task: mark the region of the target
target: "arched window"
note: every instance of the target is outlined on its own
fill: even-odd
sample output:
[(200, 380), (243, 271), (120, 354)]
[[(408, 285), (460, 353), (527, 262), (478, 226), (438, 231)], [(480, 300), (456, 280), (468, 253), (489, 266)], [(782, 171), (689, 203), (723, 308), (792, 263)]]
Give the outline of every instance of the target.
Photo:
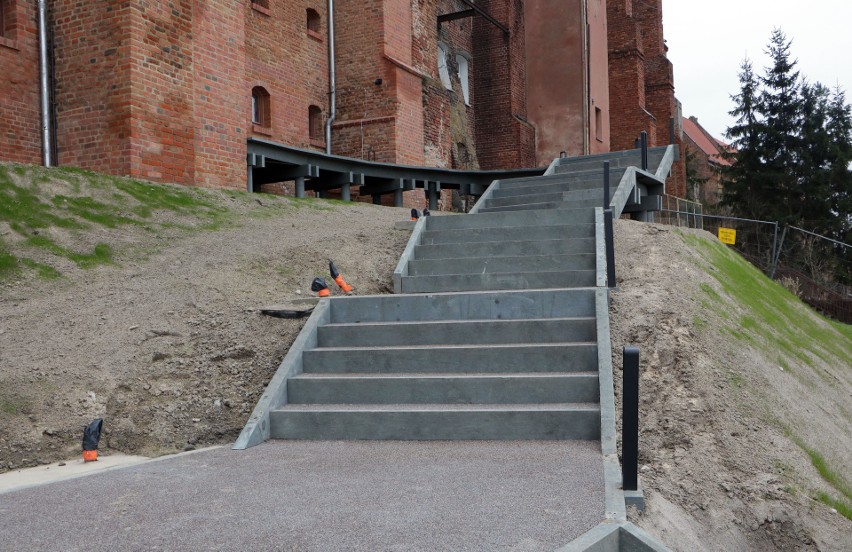
[(252, 89), (252, 123), (262, 127), (271, 127), (271, 118), (270, 95), (263, 87), (257, 86)]
[(449, 73), (448, 62), (449, 54), (448, 47), (444, 44), (439, 42), (438, 47), (438, 70), (440, 79), (446, 89), (452, 90), (452, 86)]
[(321, 31), (321, 18), (319, 13), (313, 9), (309, 8), (306, 11), (306, 20), (307, 30), (319, 34)]
[(463, 54), (456, 54), (456, 60), (458, 67), (458, 76), (461, 84), (464, 102), (466, 105), (470, 105), (469, 67), (469, 58)]
[(315, 105), (311, 105), (309, 108), (309, 139), (313, 142), (322, 142), (324, 139), (322, 112), (321, 108)]

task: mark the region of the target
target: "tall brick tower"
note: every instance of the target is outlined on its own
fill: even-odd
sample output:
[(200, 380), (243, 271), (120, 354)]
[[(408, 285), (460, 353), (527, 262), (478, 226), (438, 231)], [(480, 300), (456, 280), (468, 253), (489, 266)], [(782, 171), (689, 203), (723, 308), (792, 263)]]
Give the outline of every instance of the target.
[[(666, 54), (667, 50), (663, 35), (662, 0), (607, 0), (607, 21), (608, 27), (611, 146), (613, 150), (631, 149), (642, 130), (647, 131), (650, 146), (664, 145), (672, 142), (681, 146), (682, 136), (680, 108), (674, 94), (673, 67)], [(672, 178), (665, 191), (669, 194), (685, 198), (685, 168), (681, 161), (672, 167)]]

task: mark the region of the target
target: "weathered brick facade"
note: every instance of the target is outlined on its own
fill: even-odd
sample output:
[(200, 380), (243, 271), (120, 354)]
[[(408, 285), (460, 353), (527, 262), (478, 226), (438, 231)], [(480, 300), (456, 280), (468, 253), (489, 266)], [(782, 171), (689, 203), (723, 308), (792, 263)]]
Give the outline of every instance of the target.
[[(525, 30), (525, 4), (520, 0), (480, 0), (476, 3), (509, 29), (508, 35), (481, 15), (437, 22), (438, 16), (470, 10), (462, 0), (335, 0), (337, 115), (332, 127), (331, 153), (384, 162), (457, 168), (511, 168), (543, 165), (563, 146), (573, 154), (600, 151), (615, 149), (630, 147), (639, 130), (648, 129), (654, 144), (668, 139), (667, 121), (675, 109), (670, 65), (665, 55), (657, 0), (606, 2), (599, 0), (573, 0), (559, 15), (568, 23), (585, 16), (587, 24), (564, 25), (566, 37), (554, 47), (570, 44), (577, 55), (566, 56), (565, 78), (582, 73), (583, 79), (571, 81), (571, 115), (557, 125), (548, 123), (549, 103), (569, 100), (528, 88), (547, 81), (547, 72), (528, 73), (529, 57), (547, 52), (549, 39)], [(140, 0), (122, 2), (57, 0), (49, 3), (54, 56), (55, 140), (59, 163), (159, 181), (241, 189), (245, 187), (247, 138), (257, 137), (300, 148), (325, 150), (323, 125), (330, 115), (327, 0), (176, 0), (168, 3)], [(36, 0), (0, 0), (5, 20), (0, 43), (0, 68), (10, 77), (0, 82), (0, 160), (41, 163)], [(557, 4), (550, 0), (528, 3), (540, 25)], [(253, 121), (253, 89), (264, 97), (263, 120)], [(426, 204), (422, 191), (406, 193), (406, 203), (421, 208)], [(439, 42), (446, 52), (445, 84), (438, 64)], [(462, 67), (467, 71), (468, 96), (465, 102)], [(609, 41), (609, 73), (605, 67), (606, 37)], [(593, 75), (609, 76), (611, 97), (606, 97), (607, 80)]]
[[(672, 63), (667, 59), (662, 24), (662, 0), (607, 0), (607, 20), (608, 30), (611, 146), (613, 150), (632, 149), (641, 131), (647, 131), (649, 147), (671, 143), (682, 145), (680, 107), (675, 97)], [(670, 195), (685, 197), (685, 169), (683, 161), (674, 163), (666, 191)], [(674, 132), (670, 132), (671, 122), (674, 122)]]
[(38, 163), (42, 162), (41, 145), (39, 77), (38, 38), (36, 19), (36, 4), (32, 2), (24, 3), (0, 0), (0, 7), (3, 11), (3, 26), (0, 33), (0, 124), (0, 159), (25, 163)]

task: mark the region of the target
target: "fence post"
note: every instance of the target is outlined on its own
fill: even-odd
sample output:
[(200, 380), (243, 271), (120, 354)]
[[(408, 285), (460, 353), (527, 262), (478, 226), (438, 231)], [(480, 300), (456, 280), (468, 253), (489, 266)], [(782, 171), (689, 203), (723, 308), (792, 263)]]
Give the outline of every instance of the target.
[(789, 227), (785, 224), (781, 237), (780, 242), (776, 251), (772, 266), (770, 275), (770, 279), (774, 280), (777, 267), (783, 247), (783, 246)]
[(772, 266), (774, 265), (774, 261), (776, 256), (776, 250), (778, 238), (778, 223), (779, 222), (775, 221), (774, 226), (774, 230), (772, 250), (770, 261), (770, 270), (774, 275), (774, 271), (772, 271)]
[(639, 396), (639, 359), (640, 349), (634, 346), (625, 346), (623, 350), (623, 389), (622, 412), (622, 477), (624, 490), (637, 490), (638, 486), (638, 418)]

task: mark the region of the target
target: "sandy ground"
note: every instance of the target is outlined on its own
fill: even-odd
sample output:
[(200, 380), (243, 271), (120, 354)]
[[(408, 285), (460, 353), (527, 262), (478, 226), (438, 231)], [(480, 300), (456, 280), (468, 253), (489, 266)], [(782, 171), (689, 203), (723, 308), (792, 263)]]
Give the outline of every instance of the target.
[[(847, 358), (830, 365), (817, 364), (817, 368), (837, 377), (834, 381), (816, 376), (804, 384), (790, 373), (804, 374), (809, 368), (792, 363), (786, 373), (763, 349), (747, 347), (718, 331), (727, 323), (701, 305), (702, 283), (722, 292), (700, 255), (685, 243), (679, 232), (710, 236), (705, 232), (627, 221), (616, 221), (616, 249), (619, 292), (614, 293), (611, 311), (613, 359), (619, 389), (622, 346), (635, 343), (641, 347), (640, 410), (640, 478), (646, 490), (647, 508), (644, 516), (634, 515), (631, 520), (679, 551), (756, 550), (821, 550), (844, 551), (852, 550), (852, 522), (810, 497), (820, 491), (831, 492), (800, 447), (786, 437), (782, 427), (790, 427), (824, 455), (848, 481), (852, 434), (846, 410), (852, 397), (852, 365)], [(816, 316), (803, 307), (802, 317)]]
[[(394, 229), (394, 223), (408, 218), (407, 210), (360, 205), (281, 210), (272, 216), (246, 216), (238, 227), (165, 239), (141, 234), (126, 238), (146, 255), (127, 255), (114, 265), (70, 272), (60, 281), (7, 281), (0, 289), (0, 472), (79, 459), (82, 428), (97, 416), (105, 419), (102, 454), (160, 455), (233, 442), (303, 322), (264, 317), (256, 309), (309, 295), (310, 280), (324, 273), (330, 256), (359, 294), (390, 293), (392, 271), (410, 233)], [(619, 284), (612, 303), (614, 365), (619, 366), (622, 345), (639, 344), (643, 355), (640, 467), (649, 509), (633, 520), (676, 550), (849, 550), (852, 523), (810, 497), (827, 488), (802, 450), (790, 441), (768, 413), (789, 412), (783, 418), (829, 457), (849, 459), (852, 443), (848, 419), (826, 416), (822, 396), (837, 404), (849, 404), (848, 365), (843, 385), (808, 390), (778, 374), (778, 366), (762, 354), (719, 335), (697, 298), (700, 283), (716, 285), (682, 238), (670, 228), (620, 221), (616, 226)], [(742, 370), (744, 385), (731, 385), (730, 370)], [(260, 204), (242, 209), (264, 211), (273, 200), (264, 198)], [(695, 320), (708, 320), (697, 329)]]

